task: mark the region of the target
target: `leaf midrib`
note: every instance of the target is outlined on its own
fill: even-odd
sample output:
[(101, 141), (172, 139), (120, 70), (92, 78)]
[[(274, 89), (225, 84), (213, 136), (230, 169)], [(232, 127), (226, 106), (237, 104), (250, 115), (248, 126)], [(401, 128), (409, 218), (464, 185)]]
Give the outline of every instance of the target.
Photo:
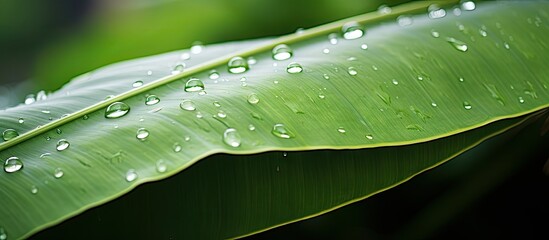
[(429, 1), (411, 2), (393, 7), (391, 12), (387, 14), (381, 14), (377, 11), (343, 19), (323, 25), (311, 28), (298, 33), (293, 33), (270, 40), (256, 46), (229, 54), (202, 63), (184, 70), (180, 73), (164, 77), (153, 81), (138, 88), (135, 88), (108, 99), (92, 105), (75, 112), (67, 116), (53, 121), (24, 133), (13, 139), (0, 143), (0, 151), (2, 151), (67, 123), (80, 118), (87, 114), (103, 109), (115, 102), (119, 102), (126, 99), (146, 92), (174, 81), (226, 64), (232, 57), (239, 56), (246, 57), (270, 50), (278, 44), (289, 44), (334, 32), (339, 32), (343, 25), (349, 22), (355, 21), (361, 24), (377, 21), (425, 9), (432, 4), (445, 5), (455, 4), (458, 0), (445, 0), (443, 1)]

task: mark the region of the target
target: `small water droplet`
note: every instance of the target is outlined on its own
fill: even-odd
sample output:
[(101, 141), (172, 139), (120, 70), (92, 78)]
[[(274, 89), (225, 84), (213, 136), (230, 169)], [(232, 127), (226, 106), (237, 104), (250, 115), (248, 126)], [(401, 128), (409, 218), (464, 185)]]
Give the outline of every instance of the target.
[(446, 41), (449, 43), (457, 50), (463, 52), (467, 51), (468, 50), (468, 46), (463, 42), (454, 38), (448, 37), (447, 36)]
[(248, 103), (253, 104), (253, 105), (258, 104), (260, 100), (258, 96), (254, 93), (253, 93), (249, 95), (248, 95), (247, 99)]
[(146, 74), (148, 76), (150, 76), (154, 73), (150, 70), (148, 70)]
[(440, 37), (440, 33), (438, 31), (432, 30), (431, 31), (431, 36), (435, 38), (436, 38)]
[(184, 141), (189, 142), (191, 139), (191, 137), (189, 136), (185, 136), (184, 139)]
[(7, 141), (12, 139), (20, 135), (18, 133), (16, 130), (12, 129), (7, 129), (3, 131), (2, 136), (4, 141)]
[(327, 74), (323, 74), (323, 78), (327, 80), (330, 79), (329, 75)]
[(85, 114), (82, 118), (84, 120), (88, 120), (89, 119), (89, 115)]
[(481, 29), (479, 29), (479, 34), (484, 37), (488, 36), (487, 35), (487, 32), (485, 30)]
[(56, 128), (56, 133), (60, 135), (61, 133), (62, 135), (62, 130), (58, 128), (57, 130)]
[(434, 102), (432, 102), (431, 105), (433, 107), (437, 107), (437, 104)]
[(439, 5), (433, 4), (429, 6), (428, 11), (428, 17), (432, 19), (436, 19), (445, 17), (446, 15), (446, 11), (438, 6)]
[(252, 124), (249, 124), (248, 126), (248, 130), (253, 131), (257, 128)]
[(17, 157), (11, 157), (7, 159), (6, 160), (4, 164), (4, 171), (8, 173), (11, 173), (16, 172), (22, 169), (23, 167), (23, 162)]
[(37, 194), (39, 190), (37, 186), (33, 185), (31, 186), (31, 190), (30, 190), (32, 194)]
[(221, 76), (220, 75), (216, 70), (211, 70), (209, 74), (209, 78), (213, 80), (217, 79)]
[(193, 101), (191, 100), (185, 99), (187, 100), (183, 100), (180, 104), (180, 108), (184, 110), (191, 111), (197, 110), (196, 109), (196, 107)]
[(154, 105), (160, 102), (160, 98), (155, 95), (151, 95), (147, 96), (145, 103), (147, 105)]
[(337, 34), (333, 33), (332, 33), (328, 35), (329, 42), (333, 45), (336, 45), (338, 43), (338, 39)]
[(176, 143), (178, 142), (174, 143), (173, 148), (174, 152), (180, 152), (182, 150), (182, 146), (178, 143)]
[(132, 85), (133, 88), (141, 87), (143, 84), (143, 82), (139, 80), (137, 81), (135, 81)]
[(346, 133), (346, 130), (342, 127), (340, 127), (336, 130), (340, 133)]
[(34, 103), (36, 101), (35, 96), (34, 94), (30, 94), (26, 96), (24, 101), (24, 105), (25, 103), (26, 105)]
[(158, 160), (156, 163), (156, 168), (157, 172), (162, 173), (166, 172), (167, 170), (167, 166), (165, 161), (163, 160)]
[(395, 85), (398, 85), (399, 84), (398, 80), (394, 79), (392, 79), (392, 83)]
[(150, 134), (148, 130), (144, 128), (140, 128), (137, 130), (136, 137), (136, 138), (142, 141), (146, 140), (146, 139), (149, 135)]
[(522, 98), (524, 97), (518, 97), (519, 104), (520, 103), (522, 104), (526, 101)]
[(58, 151), (62, 151), (67, 149), (68, 147), (69, 149), (70, 144), (66, 139), (62, 139), (58, 141), (56, 146), (56, 150)]
[(284, 124), (275, 124), (272, 129), (271, 133), (277, 137), (285, 139), (287, 139), (295, 137), (295, 136), (292, 132), (288, 130)]
[(324, 99), (325, 97), (325, 95), (321, 93), (319, 93), (318, 96), (320, 99)]
[(380, 5), (377, 10), (379, 14), (385, 15), (391, 13), (392, 11), (392, 9), (388, 6), (384, 4), (382, 5)]
[(368, 133), (365, 137), (370, 140), (374, 139), (373, 138), (373, 135), (369, 134)]
[(237, 130), (233, 128), (229, 128), (224, 131), (223, 138), (224, 143), (232, 147), (239, 147), (241, 144), (241, 137)]
[(509, 50), (510, 49), (510, 45), (506, 42), (503, 43), (505, 49)]
[(283, 152), (282, 156), (283, 154), (283, 157), (287, 157), (288, 155), (288, 153), (287, 152)]
[(137, 173), (134, 169), (131, 169), (126, 172), (125, 178), (127, 182), (131, 182), (137, 179), (138, 178), (138, 174)]
[(472, 107), (470, 103), (466, 101), (464, 101), (463, 104), (464, 109), (468, 110), (472, 109)]
[(323, 51), (324, 54), (329, 54), (330, 52), (331, 51), (327, 48), (324, 48)]
[(292, 49), (288, 46), (285, 44), (279, 44), (272, 49), (272, 58), (279, 61), (286, 60), (292, 57), (293, 53)]
[(18, 121), (18, 123), (23, 124), (25, 122), (24, 118), (19, 118)]
[(39, 156), (41, 158), (45, 158), (52, 155), (50, 154), (52, 153), (44, 153)]
[(204, 84), (200, 79), (196, 78), (192, 77), (194, 78), (190, 78), (185, 84), (185, 88), (183, 89), (187, 92), (195, 92), (204, 90)]
[(185, 52), (181, 54), (180, 59), (183, 60), (188, 60), (192, 57), (191, 56), (188, 52)]
[(213, 104), (214, 106), (219, 108), (220, 106), (221, 108), (221, 104), (217, 101), (214, 101)]
[(353, 21), (354, 22), (349, 22), (343, 25), (342, 27), (343, 37), (348, 40), (351, 40), (359, 38), (363, 36), (364, 35), (364, 31), (362, 26), (357, 22)]
[(353, 67), (348, 67), (347, 71), (349, 75), (354, 76), (356, 76), (358, 74), (357, 70)]
[(256, 59), (252, 56), (251, 56), (247, 58), (247, 61), (249, 65), (255, 65), (257, 63), (257, 59)]
[(180, 63), (176, 65), (175, 65), (171, 73), (172, 75), (181, 73), (181, 71), (182, 73), (186, 65), (184, 63)]
[(472, 1), (464, 1), (461, 3), (461, 7), (463, 10), (470, 11), (474, 10), (476, 7), (475, 3)]
[(0, 240), (7, 240), (8, 236), (7, 233), (3, 227), (0, 227)]
[(242, 58), (237, 56), (230, 59), (230, 60), (228, 63), (228, 70), (230, 73), (237, 74), (241, 73), (246, 72), (249, 68), (247, 61)]
[(200, 112), (196, 112), (196, 116), (195, 114), (196, 118), (200, 119), (203, 118), (203, 114)]
[(464, 82), (464, 78), (463, 77), (459, 77), (458, 81), (459, 79), (459, 82)]
[(399, 25), (405, 27), (403, 26), (408, 26), (414, 23), (413, 22), (413, 21), (411, 17), (404, 15), (400, 15), (402, 16), (397, 17), (397, 22)]
[(360, 45), (361, 49), (366, 50), (368, 49), (368, 45), (366, 44), (361, 44), (361, 47)]
[(130, 111), (130, 107), (126, 104), (122, 102), (117, 102), (110, 104), (106, 109), (105, 113), (105, 117), (110, 119), (117, 118), (121, 117), (125, 115)]
[(304, 70), (303, 69), (302, 67), (299, 63), (293, 62), (287, 66), (286, 71), (291, 74), (300, 73)]
[(220, 109), (216, 115), (218, 115), (216, 116), (223, 119), (227, 117), (227, 114), (223, 111), (221, 110)]
[(60, 168), (56, 168), (54, 171), (54, 176), (57, 180), (58, 179), (64, 176), (64, 173), (62, 169)]
[(203, 42), (198, 41), (194, 41), (196, 42), (193, 42), (190, 49), (191, 53), (196, 54), (197, 54), (201, 53), (204, 47), (202, 43)]

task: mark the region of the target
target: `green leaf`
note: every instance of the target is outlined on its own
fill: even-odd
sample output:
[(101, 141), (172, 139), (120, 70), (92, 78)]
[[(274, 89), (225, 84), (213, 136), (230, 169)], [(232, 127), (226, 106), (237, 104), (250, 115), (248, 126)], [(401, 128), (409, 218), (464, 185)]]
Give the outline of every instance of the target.
[[(227, 178), (214, 190), (198, 187), (202, 181), (220, 181), (221, 171), (233, 168), (238, 177), (257, 179), (254, 175), (276, 174), (268, 155), (229, 158), (244, 159), (235, 161), (213, 161), (223, 154), (212, 157), (207, 168), (201, 168), (200, 175), (191, 175), (193, 171), (183, 171), (194, 181), (183, 183), (191, 197), (185, 200), (196, 223), (184, 226), (190, 236), (235, 237), (321, 213), (389, 188), (460, 153), (486, 138), (518, 124), (527, 118), (515, 118), (547, 108), (549, 104), (549, 70), (545, 65), (549, 50), (544, 40), (547, 35), (548, 5), (543, 3), (482, 3), (473, 11), (462, 11), (458, 17), (448, 13), (444, 18), (430, 19), (425, 13), (411, 17), (412, 25), (398, 24), (391, 20), (405, 12), (426, 8), (428, 3), (416, 2), (396, 7), (389, 15), (367, 14), (275, 39), (249, 41), (207, 46), (197, 55), (184, 50), (112, 65), (78, 77), (46, 99), (0, 112), (0, 131), (14, 129), (22, 135), (0, 144), (0, 159), (18, 157), (24, 166), (20, 171), (0, 173), (0, 205), (0, 225), (11, 238), (24, 237), (92, 207), (113, 199), (146, 182), (163, 179), (179, 172), (203, 158), (217, 153), (248, 154), (279, 150), (292, 151), (323, 149), (363, 149), (354, 151), (300, 153), (309, 165), (291, 162), (283, 180), (270, 176), (256, 186), (272, 186), (285, 191), (275, 193), (291, 196), (295, 209), (273, 204), (273, 217), (239, 214), (245, 210), (258, 213), (267, 210), (253, 201), (269, 201), (264, 192), (250, 192), (251, 186), (236, 190)], [(327, 36), (349, 21), (367, 23), (366, 36), (353, 40), (343, 39), (339, 33), (337, 44), (331, 44)], [(335, 187), (318, 196), (299, 179), (308, 174), (326, 175), (339, 171), (339, 167), (345, 168), (333, 176), (348, 175), (349, 179), (337, 182), (338, 178), (308, 179), (320, 183), (314, 189)], [(228, 73), (226, 63), (231, 57), (238, 55), (258, 59), (247, 72), (239, 74)], [(121, 100), (132, 109), (120, 118), (105, 118), (105, 107)], [(283, 61), (272, 60), (270, 50), (282, 42), (293, 48), (293, 57)], [(232, 214), (202, 214), (213, 204), (228, 204)], [(194, 77), (203, 81), (204, 91), (186, 92), (185, 85)], [(294, 61), (302, 66), (303, 72), (289, 74), (286, 69)], [(187, 66), (182, 72), (170, 75), (182, 62)], [(197, 191), (206, 194), (201, 202), (193, 198)], [(362, 166), (364, 171), (350, 173), (354, 165)], [(213, 69), (220, 75), (216, 80), (208, 77)], [(221, 199), (222, 194), (232, 194), (232, 201)], [(161, 101), (152, 104), (151, 95), (157, 96)], [(376, 161), (356, 159), (363, 155)], [(350, 159), (353, 164), (341, 166)], [(356, 189), (349, 181), (357, 181)], [(261, 190), (273, 194), (266, 187)]]

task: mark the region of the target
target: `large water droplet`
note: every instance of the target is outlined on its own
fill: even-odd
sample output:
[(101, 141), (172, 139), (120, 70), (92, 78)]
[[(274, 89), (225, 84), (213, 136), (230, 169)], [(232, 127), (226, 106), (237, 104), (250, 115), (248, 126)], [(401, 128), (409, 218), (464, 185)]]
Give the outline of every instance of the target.
[(18, 133), (16, 130), (12, 129), (7, 129), (3, 131), (2, 136), (4, 141), (7, 141), (12, 139), (20, 135)]
[(58, 151), (62, 151), (67, 149), (68, 147), (69, 149), (70, 144), (66, 139), (62, 139), (58, 141), (56, 146), (56, 150)]
[(191, 111), (197, 110), (196, 109), (196, 107), (193, 101), (191, 100), (185, 99), (187, 100), (183, 100), (180, 104), (180, 108), (184, 110)]
[(154, 105), (160, 102), (160, 98), (155, 95), (151, 95), (147, 96), (145, 103), (147, 105)]
[(171, 73), (172, 75), (181, 73), (181, 71), (182, 73), (185, 67), (185, 64), (184, 63), (180, 63), (176, 65), (175, 65)]
[(143, 84), (143, 82), (139, 80), (137, 81), (135, 81), (132, 85), (133, 88), (141, 87)]
[(54, 176), (57, 180), (58, 179), (64, 176), (64, 173), (62, 169), (60, 168), (56, 168), (54, 171)]
[(450, 37), (447, 37), (446, 39), (455, 49), (459, 51), (464, 52), (468, 50), (468, 46), (463, 42), (454, 38)]
[(430, 5), (428, 9), (429, 13), (428, 14), (429, 18), (434, 19), (442, 18), (442, 17), (446, 16), (446, 11), (438, 6), (439, 5), (434, 4), (432, 5)]
[(110, 119), (117, 118), (121, 117), (125, 115), (130, 111), (130, 107), (126, 104), (122, 102), (116, 102), (111, 104), (110, 104), (107, 108), (105, 112), (105, 117)]
[(461, 4), (461, 9), (468, 11), (471, 11), (475, 9), (476, 7), (475, 3), (472, 1), (463, 1)]
[(258, 96), (254, 93), (253, 93), (249, 95), (248, 95), (247, 99), (248, 103), (253, 104), (254, 104), (254, 105), (259, 103), (260, 100)]
[(275, 124), (272, 129), (271, 133), (277, 137), (287, 139), (295, 137), (295, 136), (292, 132), (288, 130), (284, 124)]
[(302, 66), (299, 63), (293, 62), (289, 64), (286, 69), (287, 72), (293, 74), (297, 73), (301, 73), (303, 70)]
[(232, 147), (239, 147), (241, 144), (241, 137), (237, 130), (233, 128), (229, 128), (224, 131), (223, 138), (224, 143)]
[(183, 89), (187, 92), (195, 92), (204, 90), (204, 84), (200, 79), (196, 78), (191, 78), (185, 83), (185, 88)]
[(272, 58), (279, 61), (286, 60), (292, 57), (293, 53), (292, 49), (288, 46), (285, 44), (279, 44), (272, 49)]
[(23, 162), (17, 157), (11, 157), (7, 159), (6, 160), (4, 164), (4, 171), (8, 173), (11, 173), (16, 172), (22, 169), (23, 167)]
[(24, 105), (25, 103), (26, 105), (34, 103), (36, 101), (35, 96), (34, 94), (30, 94), (26, 96), (24, 101)]
[(348, 67), (348, 74), (352, 76), (356, 76), (358, 74), (357, 70), (353, 67)]
[(127, 182), (131, 182), (137, 179), (138, 177), (137, 172), (133, 169), (131, 169), (127, 171), (126, 174), (125, 178)]
[(364, 31), (362, 26), (359, 23), (355, 22), (348, 22), (342, 26), (343, 37), (348, 40), (356, 39), (361, 37), (364, 35)]
[(465, 101), (464, 100), (463, 105), (464, 109), (468, 110), (472, 109), (472, 106), (469, 102)]
[(228, 63), (228, 71), (231, 73), (236, 74), (246, 72), (249, 68), (249, 66), (246, 60), (241, 57), (237, 56), (230, 59)]
[(147, 129), (143, 128), (139, 128), (137, 131), (136, 136), (136, 138), (142, 141), (146, 140), (146, 139), (149, 135), (149, 131)]
[(167, 168), (167, 166), (164, 160), (158, 160), (156, 163), (156, 168), (157, 172), (161, 173), (166, 172)]

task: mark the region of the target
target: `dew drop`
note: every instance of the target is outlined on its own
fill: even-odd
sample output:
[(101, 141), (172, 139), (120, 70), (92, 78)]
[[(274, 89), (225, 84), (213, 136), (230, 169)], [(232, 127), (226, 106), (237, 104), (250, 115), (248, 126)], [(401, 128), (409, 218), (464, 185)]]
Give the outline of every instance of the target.
[(52, 155), (50, 154), (52, 153), (44, 153), (40, 155), (39, 158), (45, 158)]
[(340, 127), (336, 130), (340, 133), (346, 133), (346, 130), (342, 127)]
[(143, 84), (143, 82), (139, 80), (137, 81), (135, 81), (132, 85), (133, 88), (141, 87)]
[(373, 139), (373, 135), (369, 134), (365, 136), (367, 139), (372, 140)]
[(284, 124), (275, 124), (272, 129), (271, 133), (277, 137), (285, 139), (287, 139), (295, 137), (295, 136), (292, 132), (288, 130)]
[(223, 134), (223, 139), (224, 143), (232, 147), (239, 147), (241, 144), (241, 137), (237, 130), (233, 128), (229, 128), (225, 130)]
[(218, 117), (223, 119), (227, 117), (227, 115), (224, 111), (220, 110), (219, 110), (217, 114), (217, 118)]
[(156, 171), (160, 173), (162, 173), (166, 172), (167, 168), (167, 166), (164, 160), (158, 160), (156, 163)]
[(445, 39), (447, 40), (446, 41), (452, 45), (455, 49), (459, 51), (464, 52), (468, 50), (468, 46), (463, 42), (454, 38), (449, 37)]
[(82, 118), (84, 120), (88, 120), (89, 119), (89, 115), (85, 114)]
[(487, 32), (485, 30), (481, 29), (479, 29), (479, 34), (484, 37), (488, 36), (487, 35)]
[(461, 3), (461, 7), (463, 10), (470, 11), (474, 10), (476, 7), (475, 3), (472, 1), (465, 1)]
[(58, 141), (56, 146), (56, 150), (58, 151), (62, 151), (67, 149), (68, 147), (69, 149), (70, 144), (66, 139), (62, 139)]
[(360, 45), (361, 49), (366, 50), (368, 49), (368, 45), (366, 44), (361, 44), (361, 47)]
[(388, 6), (384, 4), (382, 5), (380, 5), (377, 10), (379, 14), (385, 15), (391, 13), (392, 11), (392, 9)]
[(237, 74), (241, 73), (246, 72), (249, 68), (247, 61), (241, 57), (237, 56), (230, 59), (228, 63), (228, 70), (230, 73)]
[(329, 42), (333, 45), (336, 45), (338, 43), (338, 39), (337, 34), (333, 33), (332, 33), (328, 35)]
[(413, 22), (412, 18), (408, 16), (404, 15), (400, 15), (402, 16), (397, 17), (397, 23), (401, 26), (408, 26), (412, 24)]
[(185, 67), (185, 64), (184, 63), (180, 63), (175, 66), (174, 67), (171, 73), (172, 75), (181, 73), (181, 71), (182, 73)]
[(190, 49), (191, 53), (196, 54), (197, 54), (201, 53), (204, 47), (202, 43), (203, 42), (198, 41), (194, 41), (196, 42), (193, 42)]
[(24, 118), (19, 118), (18, 121), (18, 123), (23, 124), (25, 122)]
[(201, 112), (197, 112), (195, 116), (197, 116), (195, 117), (199, 119), (203, 118), (203, 114)]
[(16, 172), (22, 169), (23, 167), (23, 162), (17, 157), (11, 157), (7, 159), (6, 160), (4, 164), (4, 171), (8, 173), (11, 173)]
[(302, 67), (299, 63), (293, 62), (287, 66), (286, 71), (291, 74), (300, 73), (304, 70), (303, 69)]
[(60, 168), (56, 168), (54, 171), (54, 176), (57, 180), (58, 179), (64, 176), (64, 173), (62, 169)]
[(185, 99), (187, 100), (183, 100), (180, 104), (180, 108), (184, 110), (191, 111), (197, 110), (196, 109), (196, 107), (193, 101), (191, 100)]
[(362, 26), (357, 22), (356, 22), (352, 21), (354, 22), (349, 22), (343, 25), (342, 28), (343, 37), (348, 40), (358, 39), (364, 35), (364, 31)]
[(215, 70), (211, 70), (209, 74), (209, 79), (210, 79), (214, 80), (219, 78), (220, 76), (220, 74)]
[(324, 54), (329, 54), (330, 52), (331, 51), (327, 48), (323, 49), (323, 51)]
[(146, 74), (148, 76), (150, 76), (154, 73), (150, 70), (148, 70)]
[(62, 135), (62, 131), (59, 127), (57, 130), (56, 128), (56, 133), (60, 135), (61, 133)]
[(188, 142), (191, 140), (191, 137), (189, 136), (185, 136), (184, 139), (187, 143)]
[(138, 177), (137, 172), (133, 169), (131, 169), (126, 172), (125, 178), (127, 182), (131, 182), (137, 179)]
[(463, 104), (464, 109), (468, 110), (472, 109), (472, 107), (470, 103), (466, 101), (464, 101)]
[(510, 49), (510, 45), (506, 42), (503, 43), (505, 49), (509, 50)]
[(33, 194), (37, 194), (39, 190), (37, 186), (33, 185), (31, 187), (31, 193)]
[(12, 139), (20, 135), (18, 133), (16, 130), (12, 129), (7, 129), (3, 131), (2, 136), (4, 141), (7, 141)]
[(183, 60), (188, 60), (192, 57), (191, 56), (188, 52), (185, 52), (181, 54), (180, 59)]
[(288, 46), (285, 44), (279, 44), (272, 49), (272, 58), (279, 61), (286, 60), (292, 57), (293, 53), (292, 49)]
[(253, 131), (257, 128), (252, 124), (249, 124), (248, 126), (248, 130)]
[(520, 103), (522, 104), (526, 101), (522, 98), (524, 97), (518, 97), (519, 104)]
[(248, 103), (253, 104), (253, 105), (258, 104), (260, 100), (258, 96), (254, 93), (253, 93), (249, 95), (248, 95), (247, 99)]
[(434, 102), (432, 102), (431, 105), (433, 107), (437, 107), (437, 104)]
[(28, 105), (34, 103), (36, 101), (35, 96), (34, 94), (30, 94), (26, 96), (24, 102), (24, 104)]
[(440, 37), (440, 33), (434, 30), (431, 30), (431, 36), (435, 38), (436, 38)]
[(398, 80), (394, 79), (392, 79), (392, 83), (395, 85), (398, 85), (399, 84)]
[(348, 67), (347, 71), (349, 75), (354, 76), (356, 76), (358, 74), (357, 70), (353, 67)]
[(147, 96), (145, 103), (147, 105), (154, 105), (160, 102), (160, 98), (155, 95), (151, 95)]
[(142, 141), (146, 140), (146, 139), (149, 135), (149, 131), (147, 129), (143, 128), (139, 128), (137, 131), (136, 136), (136, 138)]
[(437, 19), (442, 18), (446, 16), (446, 11), (438, 6), (439, 5), (434, 4), (432, 5), (430, 5), (428, 9), (429, 13), (428, 12), (428, 17), (432, 19)]
[(4, 228), (2, 227), (0, 227), (0, 240), (7, 240), (8, 236)]
[(199, 91), (204, 90), (204, 84), (200, 79), (196, 78), (190, 78), (185, 84), (185, 88), (183, 89), (187, 92), (195, 92)]
[(257, 59), (256, 59), (252, 56), (251, 56), (247, 58), (247, 63), (250, 65), (255, 65), (257, 63)]
[(461, 76), (458, 80), (460, 81), (458, 82), (464, 82), (464, 78), (462, 77)]
[(178, 142), (174, 143), (173, 147), (173, 151), (176, 152), (176, 153), (181, 151), (182, 150), (182, 146), (178, 143), (176, 143)]
[(107, 108), (105, 112), (105, 117), (110, 119), (117, 118), (121, 117), (125, 115), (130, 111), (130, 107), (126, 104), (122, 102), (116, 102), (111, 104), (110, 104)]
[(221, 108), (221, 104), (217, 101), (214, 101), (213, 104), (214, 106), (219, 108), (220, 106)]
[(323, 78), (327, 80), (330, 79), (329, 75), (327, 74), (323, 74)]

